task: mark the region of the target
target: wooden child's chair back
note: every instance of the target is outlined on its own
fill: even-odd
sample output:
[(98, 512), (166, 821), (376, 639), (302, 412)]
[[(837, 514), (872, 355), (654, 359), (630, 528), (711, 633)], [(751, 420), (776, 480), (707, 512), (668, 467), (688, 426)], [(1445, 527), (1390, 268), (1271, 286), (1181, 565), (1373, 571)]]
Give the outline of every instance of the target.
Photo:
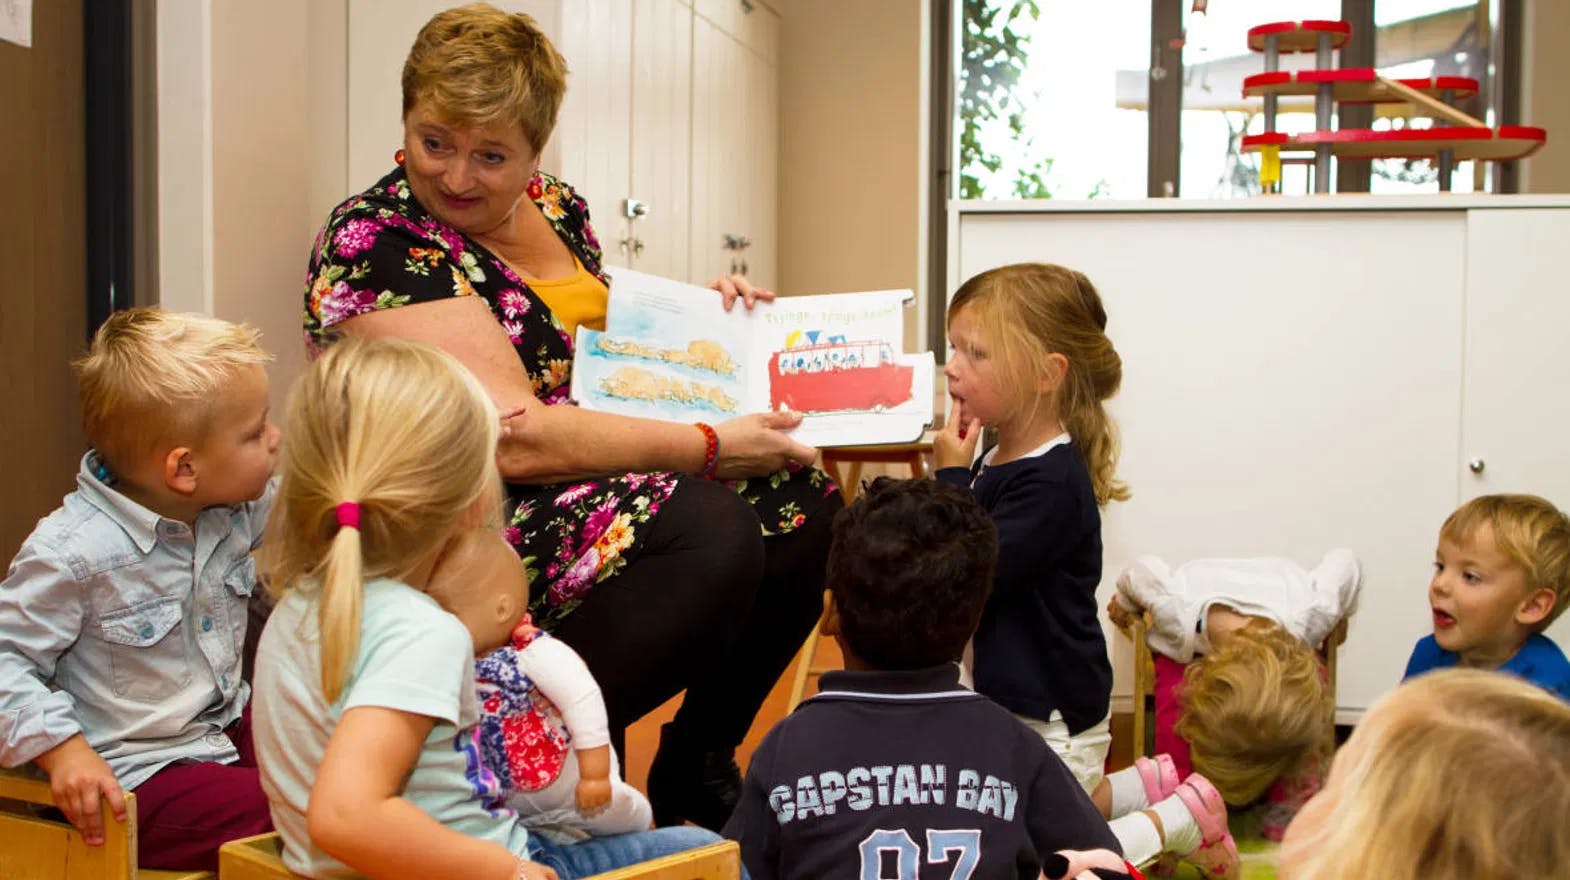
[[(724, 841), (594, 876), (588, 880), (738, 880), (740, 873), (739, 847), (734, 841)], [(220, 867), (219, 880), (294, 880), (298, 877), (287, 869), (281, 859), (281, 839), (275, 833), (232, 841), (223, 845), (219, 855)]]
[(106, 802), (100, 805), (105, 819), (105, 842), (100, 846), (88, 846), (78, 831), (66, 821), (38, 816), (36, 807), (55, 807), (49, 784), (16, 771), (0, 769), (0, 878), (7, 880), (202, 880), (213, 876), (210, 872), (140, 870), (136, 863), (137, 846), (135, 793), (126, 792), (127, 822), (115, 822)]

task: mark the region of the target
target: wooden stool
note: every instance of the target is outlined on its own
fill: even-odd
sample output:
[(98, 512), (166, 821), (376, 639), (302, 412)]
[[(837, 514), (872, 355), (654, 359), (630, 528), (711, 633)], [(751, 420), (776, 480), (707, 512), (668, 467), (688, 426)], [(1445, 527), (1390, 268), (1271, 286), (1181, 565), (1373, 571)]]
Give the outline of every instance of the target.
[[(740, 875), (739, 845), (733, 841), (724, 841), (710, 845), (673, 854), (593, 876), (587, 880), (737, 880)], [(281, 840), (278, 834), (272, 833), (228, 842), (221, 847), (219, 855), (220, 880), (295, 880), (299, 877), (286, 868), (281, 858)]]
[[(1148, 611), (1137, 616), (1130, 630), (1123, 631), (1134, 643), (1134, 681), (1132, 738), (1134, 743), (1131, 753), (1134, 757), (1147, 756), (1148, 709), (1146, 700), (1154, 694), (1154, 663), (1146, 639), (1148, 616)], [(1347, 638), (1347, 621), (1343, 618), (1315, 651), (1326, 671), (1326, 679), (1329, 692), (1333, 697), (1336, 691), (1338, 648)], [(1329, 741), (1333, 743), (1335, 738), (1335, 720), (1332, 712), (1328, 733)]]
[[(862, 468), (865, 463), (883, 463), (904, 464), (909, 467), (913, 478), (927, 477), (927, 458), (932, 452), (932, 442), (924, 438), (916, 442), (852, 447), (825, 447), (822, 451), (822, 467), (835, 480), (847, 505), (853, 502), (860, 489)], [(816, 677), (829, 668), (815, 666), (815, 656), (820, 636), (819, 629), (815, 625), (804, 643), (795, 672), (786, 712), (792, 711), (804, 698), (808, 679)], [(842, 463), (848, 465), (847, 476), (842, 477), (839, 467)]]
[(147, 870), (137, 868), (136, 793), (125, 791), (127, 821), (116, 822), (106, 800), (100, 804), (104, 820), (104, 844), (89, 847), (74, 826), (63, 820), (52, 820), (35, 815), (32, 807), (55, 807), (49, 783), (13, 770), (0, 770), (0, 878), (7, 880), (212, 880), (212, 872)]
[[(822, 449), (822, 466), (840, 487), (845, 503), (849, 504), (859, 492), (862, 471), (864, 463), (882, 463), (905, 464), (910, 468), (912, 477), (921, 478), (927, 475), (926, 458), (932, 453), (932, 442), (926, 438), (910, 443), (874, 445), (854, 447), (826, 447)], [(849, 468), (842, 477), (839, 464), (848, 464)]]

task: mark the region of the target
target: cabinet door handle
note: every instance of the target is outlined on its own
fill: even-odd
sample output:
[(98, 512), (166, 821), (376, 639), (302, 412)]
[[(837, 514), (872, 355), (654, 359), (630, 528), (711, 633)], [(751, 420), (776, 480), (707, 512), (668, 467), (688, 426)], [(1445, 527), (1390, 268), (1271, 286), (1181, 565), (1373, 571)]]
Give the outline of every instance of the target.
[(635, 219), (646, 216), (649, 211), (649, 204), (643, 201), (635, 198), (629, 198), (624, 201), (624, 214), (629, 219)]
[(1474, 457), (1468, 461), (1468, 469), (1474, 474), (1482, 474), (1486, 468), (1486, 463), (1483, 459)]

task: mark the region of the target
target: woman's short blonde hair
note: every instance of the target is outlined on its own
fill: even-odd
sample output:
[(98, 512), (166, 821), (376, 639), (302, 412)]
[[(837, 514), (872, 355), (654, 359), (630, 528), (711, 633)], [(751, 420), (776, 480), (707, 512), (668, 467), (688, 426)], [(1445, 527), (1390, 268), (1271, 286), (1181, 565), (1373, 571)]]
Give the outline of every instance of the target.
[(203, 315), (143, 307), (116, 311), (98, 328), (87, 354), (72, 364), (79, 381), (79, 404), (85, 437), (112, 470), (123, 471), (143, 456), (160, 451), (159, 446), (197, 445), (206, 437), (217, 401), (223, 399), (225, 385), (246, 367), (266, 365), (273, 357), (259, 346), (259, 330)]
[(420, 102), (427, 102), (443, 122), (467, 126), (516, 122), (536, 153), (542, 151), (553, 130), (566, 89), (567, 66), (564, 59), (530, 16), (522, 13), (508, 13), (486, 3), (474, 3), (440, 12), (421, 28), (408, 54), (402, 73), (402, 111), (405, 116)]
[(1441, 527), (1441, 538), (1460, 544), (1471, 540), (1482, 526), (1490, 527), (1497, 549), (1523, 569), (1529, 591), (1546, 589), (1556, 593), (1554, 608), (1535, 628), (1540, 633), (1557, 619), (1570, 601), (1570, 518), (1543, 497), (1525, 494), (1496, 494), (1476, 497), (1465, 503), (1450, 515)]
[(1274, 621), (1256, 617), (1234, 632), (1217, 650), (1188, 664), (1179, 695), (1181, 714), (1175, 729), (1190, 745), (1193, 768), (1211, 781), (1229, 804), (1242, 805), (1256, 801), (1277, 778), (1299, 770), (1309, 758), (1327, 753), (1334, 702), (1315, 651)]
[[(498, 504), (502, 493), (494, 458), (500, 425), (493, 405), (480, 382), (452, 356), (430, 345), (393, 338), (371, 341), (348, 338), (336, 343), (297, 380), (288, 405), (289, 432), (281, 454), (281, 482), (261, 554), (274, 593), (300, 588), (318, 591), (322, 689), (329, 701), (337, 699), (357, 652), (364, 580), (378, 577), (401, 579), (430, 562), (490, 504)], [(341, 526), (337, 507), (347, 502), (357, 504), (358, 527)]]
[(1539, 687), (1497, 671), (1454, 669), (1429, 673), (1403, 684), (1375, 705), (1335, 760), (1331, 783), (1320, 796), (1333, 799), (1314, 813), (1326, 817), (1323, 824), (1301, 836), (1289, 833), (1280, 876), (1294, 880), (1338, 880), (1356, 876), (1387, 880), (1513, 880), (1530, 877), (1564, 877), (1570, 863), (1570, 706)]

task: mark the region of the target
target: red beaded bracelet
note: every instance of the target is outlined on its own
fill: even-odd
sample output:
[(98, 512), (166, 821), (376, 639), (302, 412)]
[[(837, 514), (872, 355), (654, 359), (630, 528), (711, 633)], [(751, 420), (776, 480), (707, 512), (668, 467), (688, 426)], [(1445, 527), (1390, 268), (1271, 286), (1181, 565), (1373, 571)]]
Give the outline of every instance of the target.
[(717, 432), (711, 425), (698, 421), (695, 425), (705, 437), (705, 455), (702, 467), (698, 470), (698, 475), (706, 479), (712, 479), (715, 475), (719, 454), (719, 440)]

